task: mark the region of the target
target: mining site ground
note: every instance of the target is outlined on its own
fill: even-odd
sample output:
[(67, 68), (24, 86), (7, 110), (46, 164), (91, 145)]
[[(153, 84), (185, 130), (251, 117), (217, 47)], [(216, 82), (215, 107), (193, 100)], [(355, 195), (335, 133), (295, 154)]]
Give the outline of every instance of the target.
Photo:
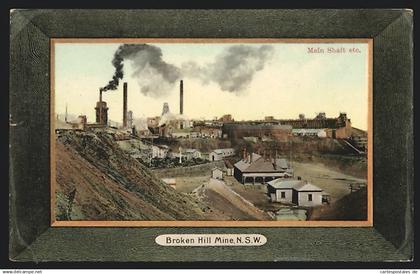
[[(265, 185), (242, 185), (233, 177), (227, 175), (223, 181), (214, 180), (210, 178), (212, 168), (216, 166), (223, 167), (224, 161), (219, 161), (191, 167), (171, 168), (152, 171), (132, 156), (141, 155), (142, 146), (138, 141), (122, 142), (116, 141), (114, 130), (109, 129), (89, 132), (66, 130), (62, 130), (57, 133), (56, 156), (56, 170), (57, 178), (56, 193), (57, 197), (56, 212), (57, 220), (271, 220), (275, 218), (273, 212), (291, 206), (269, 201)], [(367, 201), (366, 188), (350, 194), (349, 184), (366, 184), (366, 162), (364, 158), (347, 155), (320, 153), (309, 154), (305, 152), (291, 155), (295, 175), (320, 187), (331, 195), (332, 201), (330, 205), (306, 209), (309, 219), (330, 219), (358, 220), (365, 218)], [(176, 178), (176, 189), (174, 189), (159, 178)]]
[[(350, 194), (349, 184), (357, 185), (355, 184), (366, 185), (367, 181), (365, 178), (358, 178), (338, 171), (336, 167), (328, 166), (319, 162), (308, 161), (304, 162), (291, 162), (294, 169), (295, 177), (299, 176), (305, 180), (318, 186), (331, 195), (331, 205), (323, 205), (315, 210), (311, 210), (310, 218), (320, 219), (323, 211), (328, 212), (328, 215), (334, 216), (334, 204)], [(224, 176), (225, 185), (238, 194), (244, 199), (248, 201), (256, 207), (266, 212), (275, 212), (282, 208), (290, 206), (279, 203), (272, 203), (269, 199), (266, 186), (262, 184), (253, 185), (249, 184), (244, 185), (240, 183), (232, 176)], [(211, 170), (208, 170), (207, 175), (199, 176), (193, 174), (190, 176), (175, 177), (177, 184), (177, 191), (181, 192), (188, 193), (201, 186), (206, 187), (206, 184), (209, 183)], [(232, 207), (230, 203), (222, 204), (227, 201), (218, 198), (218, 203), (221, 208)], [(363, 208), (366, 201), (357, 199), (360, 205), (354, 205), (350, 207)], [(347, 202), (352, 202), (352, 200), (347, 199)], [(212, 201), (207, 200), (208, 203)]]
[(328, 192), (331, 196), (331, 202), (338, 200), (347, 195), (350, 194), (349, 184), (366, 184), (368, 180), (359, 178), (339, 172), (320, 163), (313, 163), (293, 162), (292, 165), (294, 169), (295, 176), (301, 176), (302, 180), (306, 180), (321, 188), (326, 192)]

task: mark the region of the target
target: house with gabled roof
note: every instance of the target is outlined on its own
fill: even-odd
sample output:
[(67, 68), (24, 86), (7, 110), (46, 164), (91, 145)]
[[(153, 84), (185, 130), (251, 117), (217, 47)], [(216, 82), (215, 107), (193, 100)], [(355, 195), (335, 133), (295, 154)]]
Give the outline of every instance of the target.
[(300, 206), (310, 207), (322, 205), (323, 197), (326, 193), (320, 188), (312, 184), (305, 181), (293, 179), (286, 179), (280, 178), (267, 182), (267, 190), (272, 202), (279, 202), (288, 204), (292, 204)]
[(244, 184), (247, 183), (263, 183), (279, 178), (289, 178), (293, 177), (293, 169), (289, 165), (286, 159), (282, 158), (275, 158), (273, 159), (267, 158), (255, 153), (251, 153), (246, 157), (234, 164), (234, 177), (240, 182)]

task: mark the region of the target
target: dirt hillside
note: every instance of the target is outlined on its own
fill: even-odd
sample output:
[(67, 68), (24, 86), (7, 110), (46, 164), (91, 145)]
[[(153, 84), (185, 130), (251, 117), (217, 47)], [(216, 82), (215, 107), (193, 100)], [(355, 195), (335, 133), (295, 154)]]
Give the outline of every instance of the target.
[(127, 154), (122, 151), (113, 139), (112, 135), (106, 132), (89, 133), (85, 132), (67, 131), (59, 134), (56, 146), (56, 164), (57, 181), (56, 188), (57, 206), (56, 215), (58, 220), (180, 220), (203, 219), (203, 205), (195, 198), (186, 194), (179, 193), (154, 176), (148, 169)]

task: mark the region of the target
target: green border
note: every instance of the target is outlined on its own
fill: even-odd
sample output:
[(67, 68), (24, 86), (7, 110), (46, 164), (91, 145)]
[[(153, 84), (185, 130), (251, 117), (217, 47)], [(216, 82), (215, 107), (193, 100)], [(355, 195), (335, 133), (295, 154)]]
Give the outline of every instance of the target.
[[(141, 262), (166, 261), (218, 261), (222, 262), (247, 261), (271, 262), (288, 261), (409, 261), (413, 257), (413, 116), (412, 112), (413, 78), (412, 10), (388, 10), (150, 10), (15, 10), (11, 12), (10, 61), (10, 113), (19, 126), (10, 128), (10, 181), (9, 258), (14, 261), (137, 261)], [(374, 228), (369, 228), (50, 228), (49, 111), (50, 80), (49, 73), (49, 38), (75, 38), (312, 38), (374, 38), (373, 92), (374, 198)], [(269, 243), (260, 247), (164, 247), (156, 245), (153, 238), (162, 233), (260, 233), (267, 237)]]

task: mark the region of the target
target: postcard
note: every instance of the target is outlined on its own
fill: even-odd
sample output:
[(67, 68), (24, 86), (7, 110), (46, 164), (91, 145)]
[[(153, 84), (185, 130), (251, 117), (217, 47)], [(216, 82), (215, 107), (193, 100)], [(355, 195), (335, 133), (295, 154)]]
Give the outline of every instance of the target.
[(333, 226), (373, 226), (372, 194), (372, 39), (92, 39), (62, 39), (51, 39), (51, 226), (216, 226), (220, 227)]

